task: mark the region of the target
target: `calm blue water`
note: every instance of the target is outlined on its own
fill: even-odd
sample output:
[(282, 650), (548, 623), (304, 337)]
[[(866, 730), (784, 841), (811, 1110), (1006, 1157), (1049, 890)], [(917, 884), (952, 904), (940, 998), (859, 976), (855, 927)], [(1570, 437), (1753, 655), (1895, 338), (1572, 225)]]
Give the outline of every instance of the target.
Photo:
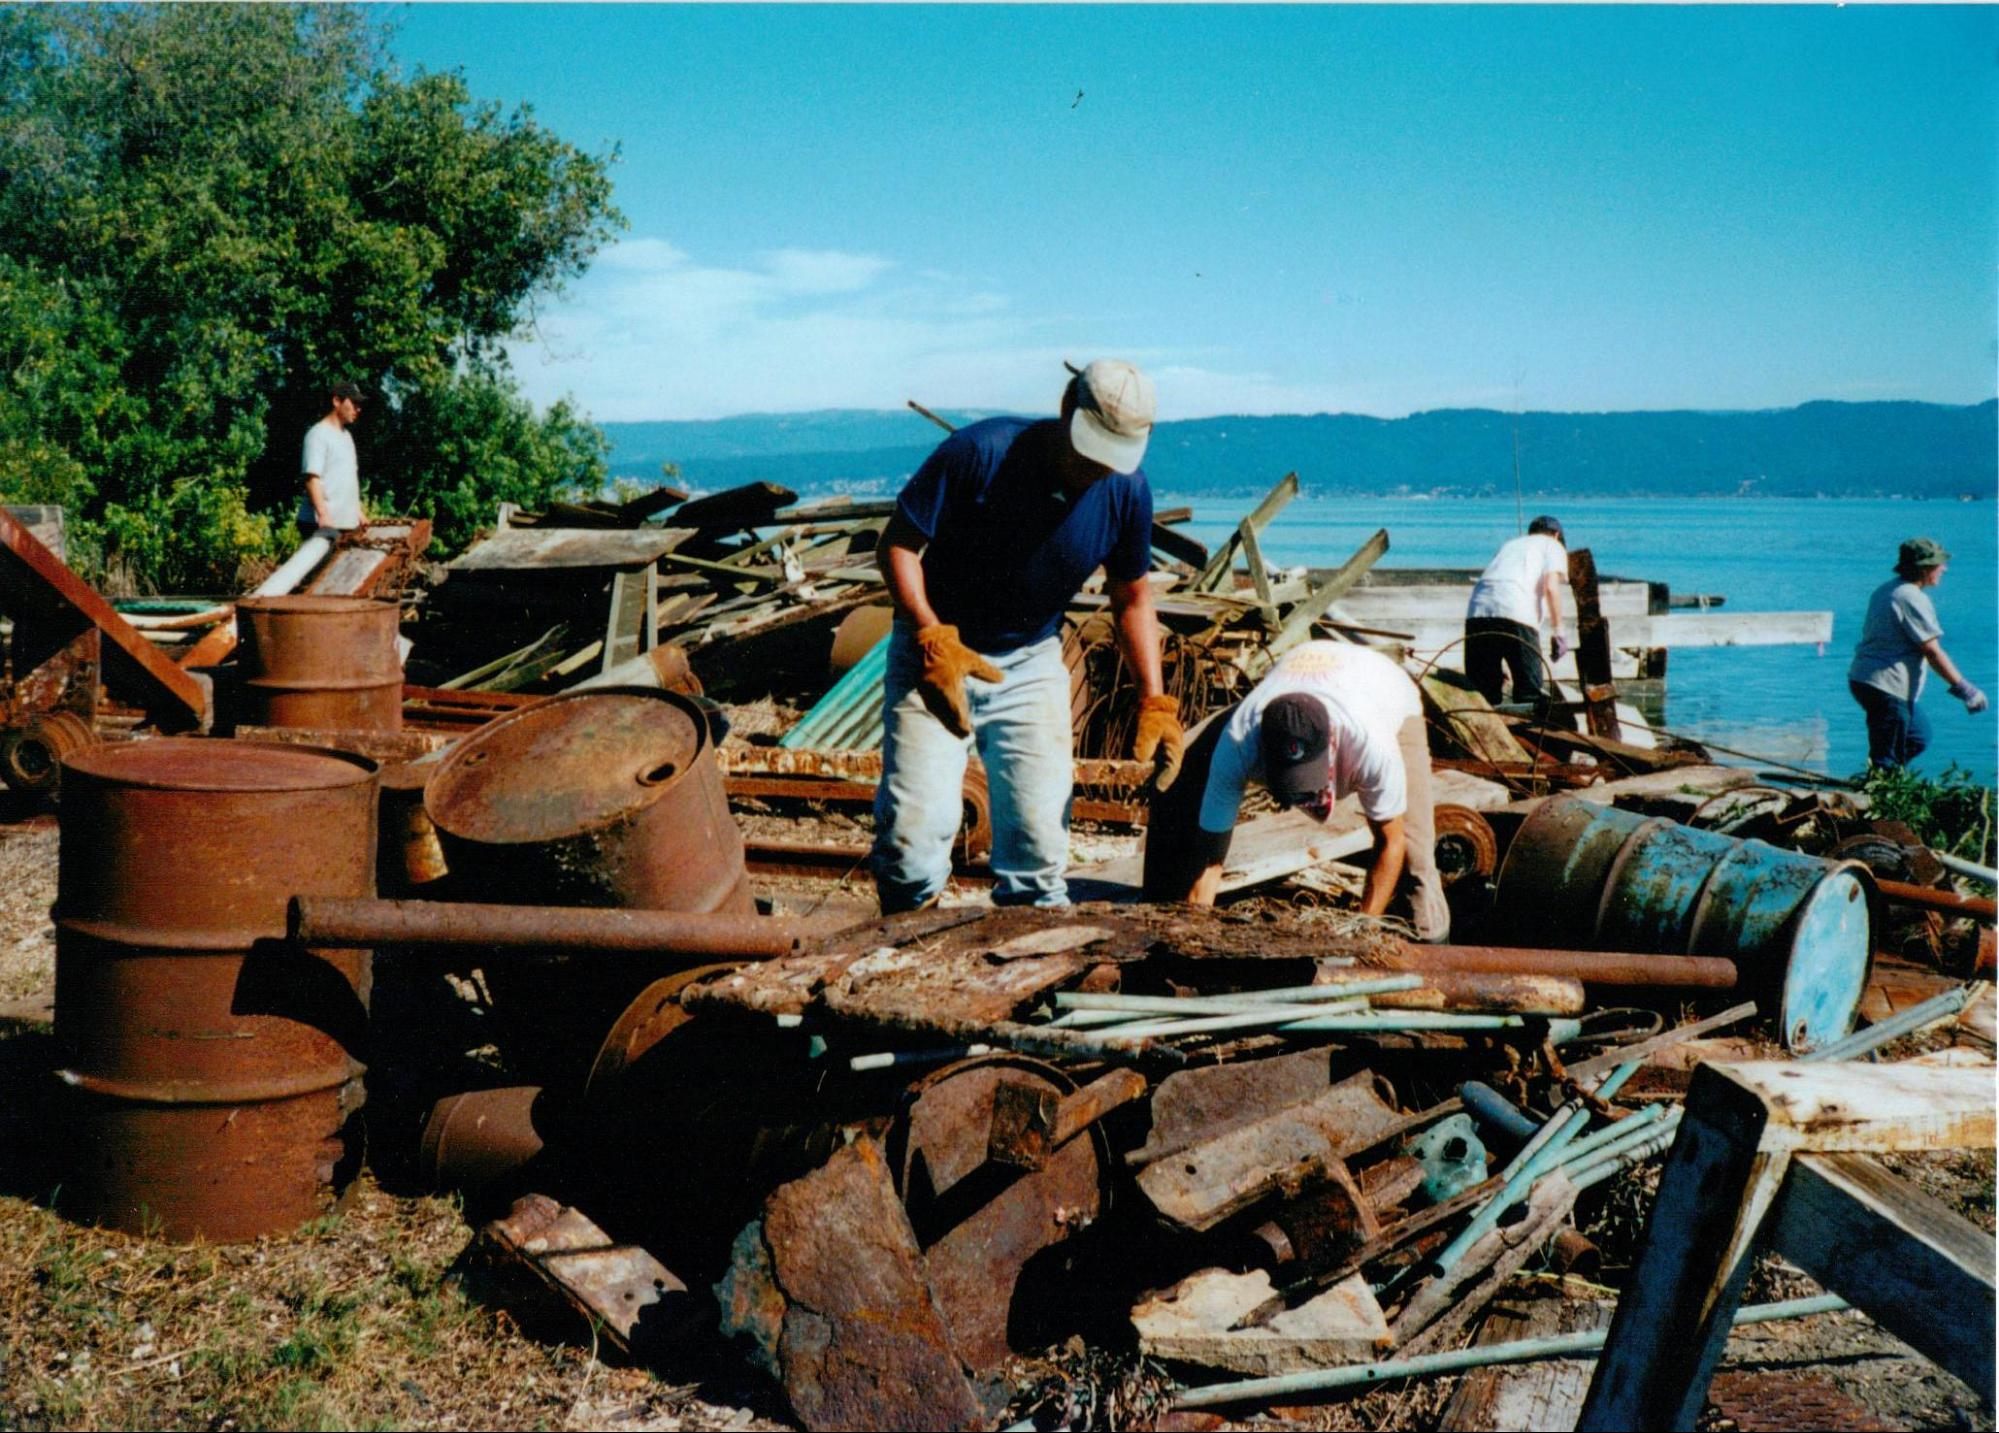
[[(1914, 534), (1936, 537), (1954, 556), (1934, 596), (1943, 623), (1945, 648), (1969, 678), (1999, 701), (1999, 564), (1995, 559), (1995, 509), (1992, 504), (1888, 500), (1528, 500), (1527, 515), (1550, 510), (1563, 521), (1570, 545), (1592, 549), (1599, 574), (1667, 582), (1676, 593), (1724, 594), (1728, 611), (1832, 610), (1834, 638), (1822, 654), (1809, 646), (1675, 649), (1669, 659), (1664, 723), (1670, 730), (1832, 775), (1850, 775), (1866, 766), (1865, 724), (1845, 685), (1845, 671), (1870, 592), (1890, 574), (1899, 541)], [(1263, 540), (1267, 561), (1280, 566), (1337, 564), (1378, 528), (1387, 528), (1392, 543), (1383, 567), (1482, 567), (1499, 544), (1519, 532), (1513, 499), (1300, 499), (1285, 508)], [(1932, 674), (1921, 701), (1934, 727), (1933, 743), (1916, 767), (1935, 775), (1951, 761), (1990, 784), (1999, 765), (1994, 708), (1972, 718)], [(1187, 532), (1212, 546), (1223, 541), (1254, 502), (1199, 500)], [(1178, 505), (1170, 494), (1160, 494), (1159, 506)]]

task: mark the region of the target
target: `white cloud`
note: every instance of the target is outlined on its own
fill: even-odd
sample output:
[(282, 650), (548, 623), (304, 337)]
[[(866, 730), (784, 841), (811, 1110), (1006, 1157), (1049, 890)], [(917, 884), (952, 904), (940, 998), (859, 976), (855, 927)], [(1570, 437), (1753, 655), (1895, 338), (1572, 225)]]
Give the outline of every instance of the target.
[(599, 421), (680, 419), (841, 407), (894, 408), (912, 397), (926, 406), (1052, 412), (1066, 378), (1061, 362), (1115, 353), (1148, 367), (1157, 380), (1164, 420), (1219, 414), (1351, 410), (1387, 396), (1287, 379), (1252, 367), (1232, 370), (1228, 353), (1148, 347), (1069, 312), (1029, 313), (985, 280), (932, 269), (908, 269), (881, 255), (780, 247), (737, 266), (707, 264), (662, 238), (629, 239), (606, 250), (566, 297), (545, 307), (531, 335), (511, 348), (524, 391), (539, 404), (569, 395)]

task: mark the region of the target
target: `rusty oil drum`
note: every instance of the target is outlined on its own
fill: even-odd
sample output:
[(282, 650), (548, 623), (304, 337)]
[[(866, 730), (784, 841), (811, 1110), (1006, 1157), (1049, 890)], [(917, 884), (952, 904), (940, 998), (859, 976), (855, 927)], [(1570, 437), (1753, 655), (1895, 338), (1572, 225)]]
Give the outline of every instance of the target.
[(400, 617), (399, 604), (357, 597), (292, 595), (244, 598), (237, 605), (244, 716), (259, 725), (317, 730), (399, 731), (402, 723), (402, 666), (396, 643)]
[[(654, 689), (608, 688), (559, 696), (498, 718), (458, 745), (428, 782), (423, 803), (437, 834), (456, 899), (755, 915), (740, 832), (730, 813), (704, 712), (683, 694)], [(562, 1094), (581, 1084), (606, 1031), (646, 984), (686, 962), (679, 958), (565, 956), (485, 962), (504, 1044), (521, 1069)]]
[(620, 687), (559, 696), (499, 717), (460, 744), (429, 781), (424, 800), (461, 899), (752, 914), (741, 835), (731, 816), (704, 714), (693, 702), (674, 692)]
[(284, 1230), (324, 1213), (360, 1164), (361, 1050), (370, 988), (369, 955), (356, 951), (307, 952), (285, 944), (286, 904), (293, 894), (371, 895), (376, 837), (375, 767), (364, 758), (322, 749), (206, 739), (158, 739), (92, 748), (68, 758), (63, 771), (57, 907), (56, 1033), (70, 1104), (61, 1202), (73, 1216), (135, 1232), (230, 1242)]

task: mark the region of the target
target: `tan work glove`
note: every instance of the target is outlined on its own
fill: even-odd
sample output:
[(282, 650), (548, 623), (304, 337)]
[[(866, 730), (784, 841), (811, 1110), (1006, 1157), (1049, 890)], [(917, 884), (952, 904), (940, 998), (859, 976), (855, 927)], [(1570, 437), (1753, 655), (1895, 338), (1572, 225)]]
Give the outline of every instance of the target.
[(924, 660), (918, 690), (927, 708), (953, 734), (961, 737), (970, 735), (972, 727), (964, 680), (969, 675), (994, 684), (1004, 679), (1001, 671), (962, 643), (955, 625), (936, 624), (919, 629), (915, 635)]
[(1133, 758), (1143, 763), (1158, 754), (1155, 789), (1162, 792), (1170, 787), (1180, 771), (1185, 744), (1185, 735), (1178, 713), (1177, 698), (1162, 694), (1144, 698), (1140, 704), (1138, 726), (1133, 748)]

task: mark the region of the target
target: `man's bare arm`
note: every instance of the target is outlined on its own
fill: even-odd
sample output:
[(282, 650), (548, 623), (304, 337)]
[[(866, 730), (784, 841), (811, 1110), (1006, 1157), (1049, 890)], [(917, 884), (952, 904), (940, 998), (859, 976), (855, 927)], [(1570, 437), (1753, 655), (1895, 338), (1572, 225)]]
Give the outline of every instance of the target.
[(1106, 580), (1105, 589), (1111, 603), (1119, 647), (1137, 682), (1141, 699), (1163, 693), (1160, 642), (1155, 602), (1151, 585), (1144, 576), (1128, 581)]
[(1367, 875), (1362, 894), (1362, 913), (1377, 917), (1384, 913), (1393, 897), (1406, 863), (1406, 833), (1404, 817), (1396, 816), (1379, 822), (1369, 819), (1368, 824), (1375, 841), (1375, 859)]
[(878, 563), (892, 602), (898, 613), (914, 623), (919, 630), (937, 625), (939, 620), (927, 597), (927, 586), (922, 567), (922, 552), (928, 541), (898, 512), (891, 517), (884, 530), (878, 552)]

